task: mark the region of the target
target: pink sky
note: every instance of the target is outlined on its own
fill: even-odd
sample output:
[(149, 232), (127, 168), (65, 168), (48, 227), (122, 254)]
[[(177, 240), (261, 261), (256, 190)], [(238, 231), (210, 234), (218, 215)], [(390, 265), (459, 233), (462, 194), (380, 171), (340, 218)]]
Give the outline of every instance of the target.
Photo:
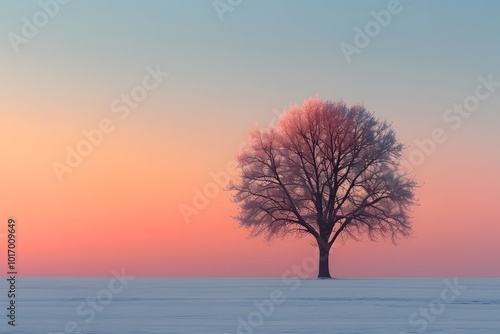
[[(82, 2), (65, 8), (15, 54), (5, 37), (5, 52), (1, 51), (0, 108), (0, 208), (1, 234), (6, 232), (7, 219), (13, 217), (18, 221), (19, 275), (102, 276), (122, 267), (135, 276), (280, 276), (315, 252), (312, 238), (276, 240), (271, 246), (261, 239), (253, 239), (229, 217), (236, 211), (228, 193), (216, 188), (217, 195), (187, 223), (180, 212), (179, 205), (193, 205), (194, 193), (213, 182), (209, 173), (224, 171), (255, 122), (265, 127), (280, 110), (316, 94), (329, 101), (343, 98), (348, 105), (359, 102), (393, 125), (400, 141), (409, 146), (409, 154), (439, 126), (448, 137), (413, 172), (421, 187), (416, 191), (420, 204), (414, 211), (414, 236), (395, 245), (383, 242), (349, 242), (333, 249), (331, 271), (336, 277), (432, 277), (441, 276), (500, 277), (500, 220), (498, 210), (500, 195), (499, 83), (456, 130), (443, 118), (448, 109), (474, 95), (481, 76), (500, 83), (498, 69), (498, 19), (495, 10), (472, 2), (453, 7), (435, 3), (415, 2), (347, 63), (338, 44), (353, 41), (353, 28), (365, 24), (373, 5), (368, 2), (296, 2), (288, 7), (276, 2), (245, 2), (221, 21), (210, 3), (184, 1), (115, 3), (111, 2)], [(114, 127), (72, 171), (59, 180), (52, 166), (65, 161), (68, 147), (74, 148), (86, 138), (81, 131), (98, 128), (103, 119), (111, 119)], [(149, 68), (170, 72), (123, 120), (113, 107), (113, 102), (140, 90)], [(39, 11), (37, 2), (0, 2), (1, 28), (4, 33), (21, 31), (23, 18)], [(0, 240), (0, 262), (5, 263), (5, 233)]]

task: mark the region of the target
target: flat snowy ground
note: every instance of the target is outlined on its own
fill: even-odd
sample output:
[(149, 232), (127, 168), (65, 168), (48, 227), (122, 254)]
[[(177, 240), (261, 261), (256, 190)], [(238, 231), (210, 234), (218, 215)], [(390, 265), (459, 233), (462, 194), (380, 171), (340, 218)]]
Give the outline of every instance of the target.
[(121, 282), (110, 278), (29, 278), (19, 277), (17, 283), (18, 297), (16, 312), (16, 327), (7, 326), (7, 298), (4, 288), (0, 299), (2, 312), (0, 333), (222, 333), (378, 333), (382, 334), (421, 333), (452, 333), (457, 334), (500, 333), (500, 279), (339, 279), (335, 280), (227, 279), (150, 279), (138, 278)]

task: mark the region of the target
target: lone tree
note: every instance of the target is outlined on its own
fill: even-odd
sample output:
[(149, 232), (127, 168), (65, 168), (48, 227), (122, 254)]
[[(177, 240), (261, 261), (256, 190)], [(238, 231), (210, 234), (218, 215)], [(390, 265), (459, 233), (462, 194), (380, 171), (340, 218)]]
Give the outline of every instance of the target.
[(371, 240), (391, 238), (394, 243), (398, 237), (411, 235), (410, 209), (414, 202), (415, 182), (402, 172), (400, 167), (403, 145), (398, 142), (394, 131), (389, 124), (376, 118), (361, 105), (347, 106), (342, 102), (325, 101), (318, 98), (310, 98), (301, 106), (292, 107), (281, 116), (277, 124), (266, 129), (256, 128), (250, 132), (247, 146), (237, 155), (241, 173), (239, 181), (230, 184), (229, 189), (234, 191), (234, 202), (239, 205), (239, 214), (235, 217), (242, 226), (250, 228), (253, 236), (264, 234), (269, 239), (291, 235), (302, 236), (309, 234), (313, 236), (319, 248), (319, 278), (330, 278), (329, 255), (333, 244), (340, 239), (351, 238), (356, 240), (359, 235), (366, 234)]

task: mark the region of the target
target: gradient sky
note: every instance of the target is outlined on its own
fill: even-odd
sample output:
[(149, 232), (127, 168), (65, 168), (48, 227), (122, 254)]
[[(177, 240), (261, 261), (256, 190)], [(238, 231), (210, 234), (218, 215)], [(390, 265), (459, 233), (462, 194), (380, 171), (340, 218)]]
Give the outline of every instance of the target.
[[(5, 233), (8, 217), (15, 217), (18, 223), (19, 269), (20, 275), (109, 276), (112, 269), (124, 268), (135, 276), (279, 276), (314, 253), (313, 238), (277, 240), (272, 244), (252, 237), (229, 217), (237, 211), (228, 194), (216, 187), (217, 195), (186, 224), (179, 210), (180, 205), (192, 205), (194, 194), (213, 181), (209, 173), (224, 171), (255, 122), (265, 127), (283, 109), (316, 94), (330, 100), (344, 99), (347, 104), (362, 102), (378, 116), (391, 122), (402, 142), (409, 146), (408, 155), (416, 149), (415, 141), (429, 138), (434, 128), (442, 127), (448, 138), (413, 171), (421, 186), (416, 194), (421, 204), (414, 211), (414, 236), (395, 245), (383, 242), (349, 242), (334, 248), (331, 261), (332, 275), (339, 277), (427, 277), (446, 276), (499, 277), (500, 227), (498, 208), (500, 197), (500, 134), (500, 87), (455, 130), (442, 119), (445, 111), (474, 93), (480, 75), (500, 82), (499, 1), (401, 1), (403, 10), (347, 64), (339, 46), (342, 42), (353, 44), (354, 29), (374, 19), (369, 12), (387, 8), (388, 1), (285, 1), (245, 0), (220, 20), (211, 1), (74, 1), (60, 7), (59, 12), (15, 53), (7, 37), (10, 32), (20, 34), (24, 17), (31, 19), (41, 8), (37, 1), (0, 1), (0, 155), (0, 220), (5, 222), (0, 232)], [(111, 119), (116, 128), (60, 183), (52, 168), (53, 161), (64, 162), (67, 146), (74, 147), (83, 139), (82, 130), (96, 128), (103, 118)], [(112, 102), (142, 82), (147, 67), (158, 66), (171, 74), (126, 119), (120, 120), (110, 107)], [(4, 233), (0, 247), (6, 247)]]

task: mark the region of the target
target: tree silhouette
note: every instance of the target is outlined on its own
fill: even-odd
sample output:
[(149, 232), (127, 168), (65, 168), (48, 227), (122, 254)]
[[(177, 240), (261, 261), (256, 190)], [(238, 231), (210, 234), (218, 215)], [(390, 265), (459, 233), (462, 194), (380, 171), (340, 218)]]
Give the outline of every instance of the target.
[(372, 240), (390, 237), (394, 243), (398, 237), (411, 235), (412, 229), (410, 213), (414, 200), (415, 182), (402, 172), (399, 164), (404, 146), (398, 142), (394, 131), (389, 124), (376, 118), (361, 105), (347, 106), (342, 102), (325, 101), (318, 98), (310, 98), (301, 106), (292, 107), (281, 116), (277, 124), (266, 129), (255, 128), (250, 134), (246, 147), (238, 154), (238, 162), (241, 173), (239, 181), (230, 183), (229, 189), (234, 191), (234, 202), (239, 205), (239, 214), (235, 217), (242, 226), (250, 228), (252, 236), (264, 234), (269, 239), (291, 235), (303, 236), (309, 234), (313, 236), (319, 248), (319, 278), (330, 278), (329, 261), (330, 250), (335, 242), (346, 237), (356, 239), (361, 235), (367, 235)]

